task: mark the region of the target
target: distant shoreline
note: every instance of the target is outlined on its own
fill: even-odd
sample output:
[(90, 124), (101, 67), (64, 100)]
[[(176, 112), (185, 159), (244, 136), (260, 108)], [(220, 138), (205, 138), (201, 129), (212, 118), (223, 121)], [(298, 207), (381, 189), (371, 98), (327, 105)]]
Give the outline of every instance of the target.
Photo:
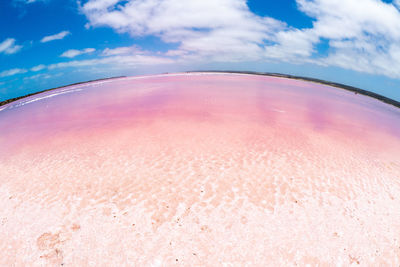
[(127, 76), (117, 76), (115, 77), (102, 78), (98, 79), (92, 80), (74, 83), (57, 87), (52, 88), (32, 93), (26, 95), (8, 99), (0, 102), (0, 107), (7, 104), (14, 102), (21, 99), (25, 98), (42, 93), (58, 89), (71, 86), (82, 84), (86, 83), (99, 81), (112, 79), (119, 78), (123, 78)]
[(334, 82), (327, 81), (319, 79), (300, 76), (286, 74), (266, 72), (239, 71), (217, 71), (188, 71), (187, 73), (205, 72), (214, 73), (227, 73), (248, 74), (266, 76), (285, 78), (300, 80), (317, 83), (334, 87), (342, 89), (353, 92), (357, 94), (368, 96), (376, 99), (380, 101), (394, 106), (400, 109), (400, 102), (395, 100), (376, 93), (365, 90), (355, 87), (347, 85)]
[[(338, 83), (323, 80), (314, 78), (305, 77), (286, 74), (265, 72), (241, 71), (234, 71), (204, 70), (200, 71), (187, 71), (181, 73), (221, 73), (246, 74), (266, 76), (285, 78), (300, 80), (317, 83), (334, 87), (342, 89), (353, 92), (357, 94), (364, 95), (373, 98), (390, 105), (400, 108), (400, 102), (373, 92), (350, 86)], [(98, 81), (120, 78), (124, 78), (128, 76), (118, 76), (114, 77), (104, 78), (93, 80), (75, 83), (44, 90), (26, 95), (5, 100), (0, 102), (0, 107), (7, 104), (11, 103), (24, 98), (45, 92), (62, 88), (75, 85)]]

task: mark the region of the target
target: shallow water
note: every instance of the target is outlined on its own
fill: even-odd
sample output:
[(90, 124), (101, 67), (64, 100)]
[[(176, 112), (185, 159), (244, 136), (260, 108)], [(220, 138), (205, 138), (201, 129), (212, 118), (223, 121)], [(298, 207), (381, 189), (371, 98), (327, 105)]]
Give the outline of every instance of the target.
[(328, 264), (399, 265), (400, 259), (400, 109), (359, 94), (319, 84), (282, 78), (242, 74), (193, 73), (121, 78), (76, 85), (43, 93), (8, 104), (0, 110), (0, 210), (2, 225), (0, 229), (0, 264), (35, 265), (49, 264), (80, 265), (117, 265), (134, 263), (139, 266), (188, 265), (263, 265)]

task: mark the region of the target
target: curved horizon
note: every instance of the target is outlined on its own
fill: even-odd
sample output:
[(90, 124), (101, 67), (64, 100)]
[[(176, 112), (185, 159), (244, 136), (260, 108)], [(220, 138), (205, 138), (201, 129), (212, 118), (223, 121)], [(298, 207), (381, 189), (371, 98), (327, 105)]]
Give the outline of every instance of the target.
[[(217, 73), (238, 74), (259, 75), (291, 79), (299, 80), (303, 80), (307, 82), (323, 84), (328, 86), (337, 88), (342, 89), (373, 98), (381, 102), (400, 108), (400, 101), (385, 96), (374, 92), (352, 86), (348, 85), (325, 80), (308, 77), (294, 75), (282, 73), (261, 72), (251, 71), (218, 70), (194, 70), (192, 71), (188, 71), (172, 73), (166, 73), (154, 74), (131, 76), (118, 76), (102, 78), (73, 83), (52, 88), (47, 89), (29, 94), (0, 101), (0, 107), (11, 104), (16, 101), (43, 93), (71, 86), (93, 82), (105, 80), (109, 80), (123, 78), (143, 77), (147, 77), (165, 75), (175, 75), (189, 73)], [(4, 109), (3, 107), (0, 111)]]

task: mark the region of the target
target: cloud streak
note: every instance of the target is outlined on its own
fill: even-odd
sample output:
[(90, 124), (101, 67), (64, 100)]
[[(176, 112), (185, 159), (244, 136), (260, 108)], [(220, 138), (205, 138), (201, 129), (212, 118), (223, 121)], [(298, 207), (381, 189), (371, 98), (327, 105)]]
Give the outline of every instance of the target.
[(71, 33), (68, 31), (63, 31), (61, 32), (56, 34), (43, 37), (40, 42), (44, 43), (56, 40), (60, 40), (63, 39)]
[[(16, 68), (7, 70), (0, 72), (0, 78), (31, 72), (60, 70), (70, 68), (96, 72), (104, 70), (105, 67), (111, 70), (121, 70), (134, 69), (141, 66), (152, 66), (156, 65), (158, 66), (176, 63), (176, 60), (175, 60), (163, 55), (151, 55), (150, 52), (142, 50), (139, 46), (133, 46), (131, 47), (120, 47), (111, 49), (107, 48), (103, 50), (102, 57), (80, 60), (74, 60), (50, 64), (49, 65), (41, 64), (32, 67), (28, 69), (22, 68)], [(71, 58), (81, 54), (90, 53), (96, 50), (92, 48), (86, 48), (88, 49), (76, 50), (68, 50), (62, 54), (66, 57)], [(54, 77), (54, 75), (50, 76), (46, 76), (46, 71), (44, 73), (33, 75), (32, 78), (47, 77), (45, 78)], [(136, 54), (131, 52), (136, 51)]]
[(35, 66), (30, 69), (31, 71), (36, 72), (42, 70), (46, 68), (46, 66), (42, 64)]
[[(131, 55), (114, 54), (116, 55), (100, 57), (102, 58), (97, 58), (81, 60), (74, 60), (65, 62), (61, 62), (47, 65), (41, 64), (33, 67), (29, 69), (20, 68), (16, 68), (0, 72), (0, 78), (28, 72), (37, 72), (43, 70), (51, 70), (69, 68), (80, 68), (91, 67), (95, 68), (107, 66), (111, 68), (122, 69), (131, 68), (135, 68), (139, 66), (152, 65), (161, 65), (172, 64), (176, 62), (176, 61), (170, 58), (162, 56), (157, 56), (141, 54)], [(40, 77), (40, 75), (36, 75), (35, 77)]]
[(85, 54), (91, 53), (95, 51), (95, 49), (93, 48), (88, 48), (80, 50), (72, 49), (68, 50), (62, 53), (60, 56), (61, 57), (73, 58), (80, 55)]
[(71, 68), (69, 67), (75, 68), (92, 66), (93, 67), (97, 67), (100, 65), (107, 65), (116, 68), (133, 68), (137, 66), (147, 65), (166, 64), (171, 64), (175, 62), (174, 60), (167, 58), (148, 55), (133, 55), (125, 56), (127, 55), (122, 56), (118, 55), (119, 56), (113, 56), (101, 58), (88, 59), (84, 60), (76, 60), (51, 64), (47, 66), (49, 70), (57, 69), (62, 68)]
[(14, 0), (14, 2), (17, 2), (25, 4), (31, 4), (37, 2), (44, 2), (48, 0)]
[(16, 75), (17, 74), (26, 73), (27, 71), (26, 69), (14, 68), (15, 69), (11, 69), (0, 72), (0, 78)]
[(102, 55), (106, 56), (121, 55), (129, 55), (140, 54), (151, 53), (147, 51), (143, 51), (139, 46), (133, 45), (135, 46), (123, 47), (119, 47), (111, 49), (109, 48), (105, 48), (102, 53)]
[(21, 45), (17, 45), (15, 44), (16, 40), (12, 38), (8, 38), (1, 42), (0, 45), (0, 53), (8, 54), (12, 54), (16, 53), (21, 50), (22, 46)]

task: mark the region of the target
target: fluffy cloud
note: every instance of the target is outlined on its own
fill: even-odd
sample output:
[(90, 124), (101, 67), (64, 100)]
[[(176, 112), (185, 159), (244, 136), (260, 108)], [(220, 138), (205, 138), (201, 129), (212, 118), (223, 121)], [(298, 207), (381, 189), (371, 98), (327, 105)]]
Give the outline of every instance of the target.
[[(185, 57), (194, 58), (203, 58), (209, 56), (222, 61), (229, 60), (256, 59), (262, 51), (261, 45), (266, 40), (274, 38), (275, 32), (283, 28), (285, 24), (271, 18), (260, 17), (252, 13), (244, 0), (207, 0), (187, 1), (183, 4), (180, 0), (123, 1), (109, 0), (91, 0), (81, 7), (82, 12), (88, 17), (90, 26), (109, 26), (120, 32), (127, 32), (134, 36), (154, 35), (169, 43), (179, 43), (179, 54)], [(171, 51), (170, 54), (176, 54), (178, 51)]]
[(320, 59), (320, 62), (345, 68), (350, 68), (355, 70), (364, 72), (382, 74), (387, 76), (400, 78), (400, 59), (399, 55), (400, 47), (400, 12), (394, 5), (375, 0), (348, 0), (344, 1), (326, 0), (298, 0), (299, 8), (308, 15), (316, 19), (309, 33), (320, 38), (324, 38), (329, 40), (330, 53), (325, 57)]
[(49, 41), (58, 40), (65, 38), (66, 36), (70, 34), (70, 32), (68, 31), (62, 31), (62, 32), (52, 35), (43, 37), (41, 40), (42, 43), (49, 42)]
[(66, 51), (59, 56), (63, 57), (72, 58), (77, 56), (80, 55), (94, 52), (96, 50), (93, 48), (88, 48), (80, 50), (71, 49)]
[[(341, 67), (358, 71), (386, 75), (391, 77), (400, 78), (400, 0), (396, 0), (392, 3), (386, 3), (380, 0), (297, 0), (298, 9), (314, 19), (312, 28), (298, 29), (287, 26), (285, 23), (269, 17), (261, 17), (250, 11), (245, 0), (196, 0), (183, 2), (179, 0), (90, 0), (80, 7), (89, 20), (88, 25), (93, 27), (108, 26), (121, 33), (128, 33), (134, 36), (143, 36), (150, 35), (157, 36), (165, 42), (178, 44), (178, 49), (166, 52), (167, 56), (175, 57), (180, 60), (239, 61), (273, 60), (286, 61), (293, 63), (311, 63)], [(324, 40), (328, 43), (327, 54), (322, 55), (318, 53), (317, 46)]]
[(13, 69), (7, 70), (0, 72), (0, 78), (5, 77), (6, 77), (18, 74), (25, 73), (28, 71), (25, 69), (15, 68)]
[(0, 53), (11, 54), (17, 53), (22, 47), (21, 45), (16, 45), (15, 42), (16, 40), (12, 38), (7, 38), (7, 39), (0, 43)]

